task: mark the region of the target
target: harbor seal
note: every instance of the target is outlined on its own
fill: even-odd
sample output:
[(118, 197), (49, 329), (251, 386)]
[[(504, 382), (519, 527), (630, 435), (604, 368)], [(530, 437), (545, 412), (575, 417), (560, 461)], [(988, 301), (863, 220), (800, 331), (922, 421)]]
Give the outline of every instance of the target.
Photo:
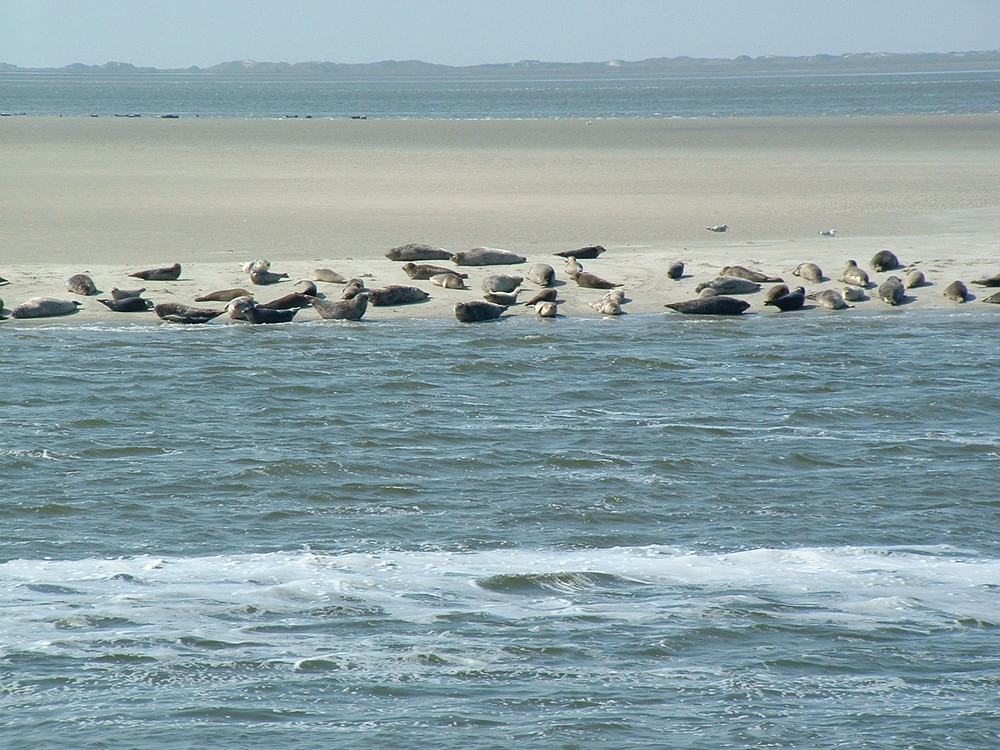
[(426, 291), (417, 287), (402, 285), (389, 285), (369, 291), (369, 303), (374, 306), (390, 306), (422, 302), (430, 296)]
[(917, 268), (907, 273), (903, 281), (904, 287), (910, 289), (920, 287), (926, 284), (926, 278), (923, 272)]
[(572, 250), (568, 250), (555, 253), (556, 256), (565, 258), (588, 259), (594, 259), (598, 257), (607, 250), (602, 245), (594, 245)]
[(177, 280), (180, 276), (181, 272), (181, 266), (178, 262), (170, 266), (142, 270), (127, 274), (131, 277), (139, 278), (144, 280), (167, 281)]
[(623, 312), (619, 303), (612, 299), (606, 299), (606, 298), (590, 304), (592, 308), (602, 315), (621, 315)]
[(821, 269), (817, 264), (810, 262), (806, 262), (798, 265), (793, 272), (794, 275), (814, 283), (819, 283), (823, 281), (823, 273)]
[(194, 297), (194, 301), (221, 301), (228, 302), (239, 297), (244, 296), (252, 297), (252, 292), (242, 288), (231, 288), (233, 289), (218, 290)]
[(837, 310), (853, 307), (847, 303), (839, 291), (832, 289), (828, 289), (808, 294), (807, 298), (815, 301), (822, 306), (828, 309)]
[(705, 228), (709, 231), (716, 232), (724, 232), (728, 231), (728, 226), (725, 224), (718, 225), (714, 225)]
[(861, 288), (856, 286), (847, 286), (842, 289), (841, 294), (846, 301), (862, 301), (866, 299), (865, 291)]
[(750, 303), (744, 300), (724, 295), (711, 296), (672, 303), (668, 303), (664, 306), (680, 313), (689, 314), (712, 315), (740, 315), (750, 307)]
[(557, 316), (558, 311), (556, 303), (553, 301), (541, 301), (533, 305), (538, 317), (547, 318), (553, 318)]
[(996, 304), (1000, 304), (1000, 292), (997, 292), (983, 299), (982, 302)]
[(666, 273), (667, 277), (674, 280), (682, 278), (684, 271), (684, 263), (680, 261), (674, 261), (668, 265)]
[(826, 230), (822, 230), (818, 232), (819, 236), (832, 237), (836, 235), (836, 229), (828, 229)]
[(11, 312), (11, 317), (17, 319), (61, 316), (74, 313), (82, 303), (75, 300), (65, 300), (48, 297), (34, 297), (15, 307)]
[(566, 265), (564, 270), (569, 277), (575, 279), (580, 274), (584, 272), (583, 266), (575, 258), (567, 259)]
[(742, 278), (759, 283), (779, 283), (783, 282), (783, 278), (775, 276), (770, 276), (761, 272), (741, 266), (736, 265), (734, 266), (725, 266), (722, 270), (720, 275)]
[(555, 282), (555, 271), (551, 265), (543, 263), (535, 263), (530, 267), (526, 273), (526, 278), (533, 283), (543, 287), (549, 287)]
[(401, 267), (409, 278), (415, 280), (429, 280), (432, 276), (447, 273), (451, 273), (463, 278), (468, 278), (468, 274), (458, 272), (453, 269), (427, 264), (418, 264), (411, 262), (407, 262)]
[(973, 284), (989, 287), (1000, 287), (1000, 273), (997, 273), (989, 277), (985, 277), (981, 279), (973, 280), (970, 282)]
[(602, 289), (610, 289), (622, 286), (622, 284), (609, 281), (598, 276), (592, 273), (583, 272), (576, 275), (574, 279), (578, 285), (585, 288)]
[(489, 292), (485, 293), (483, 298), (487, 301), (507, 307), (512, 306), (517, 304), (517, 293), (516, 291), (512, 293), (498, 292)]
[(508, 293), (513, 292), (519, 288), (523, 281), (523, 277), (503, 274), (492, 274), (485, 277), (481, 283), (481, 287), (484, 292), (504, 292)]
[(335, 301), (323, 300), (312, 296), (309, 301), (317, 311), (321, 318), (331, 320), (343, 320), (356, 321), (361, 319), (367, 310), (369, 293), (363, 292), (348, 300)]
[(869, 277), (866, 271), (860, 268), (855, 260), (848, 260), (842, 272), (840, 280), (844, 283), (864, 288), (867, 288), (870, 283)]
[(313, 280), (322, 282), (342, 284), (347, 283), (348, 279), (340, 274), (328, 268), (318, 268), (314, 270), (313, 276)]
[(114, 299), (99, 298), (97, 301), (105, 306), (109, 309), (116, 312), (145, 312), (152, 309), (154, 305), (152, 300), (139, 297), (128, 297), (120, 300)]
[(764, 294), (764, 300), (766, 302), (788, 294), (791, 291), (786, 284), (781, 284), (770, 287)]
[(303, 279), (295, 283), (294, 287), (302, 285), (303, 287), (300, 293), (307, 296), (315, 296), (318, 294), (318, 290), (314, 282), (310, 280)]
[(453, 253), (443, 248), (437, 247), (422, 243), (409, 243), (390, 249), (384, 256), (390, 260), (397, 261), (447, 260), (452, 258)]
[(805, 300), (805, 291), (804, 287), (800, 286), (786, 294), (764, 302), (765, 306), (772, 306), (783, 312), (788, 311), (798, 310), (803, 307)]
[(272, 272), (268, 269), (256, 268), (250, 272), (250, 281), (256, 285), (269, 285), (277, 283), (283, 279), (289, 278), (288, 273), (280, 273)]
[(961, 280), (956, 280), (947, 285), (942, 294), (947, 298), (960, 303), (966, 302), (969, 296), (968, 288)]
[(258, 303), (258, 307), (269, 309), (277, 309), (281, 310), (307, 307), (310, 303), (310, 296), (303, 292), (293, 292), (270, 301), (262, 303)]
[(433, 275), (430, 279), (431, 283), (444, 288), (457, 289), (468, 289), (463, 278), (452, 272)]
[(624, 289), (618, 288), (608, 292), (602, 299), (614, 301), (619, 304), (623, 304), (626, 300), (626, 295)]
[(230, 311), (230, 317), (244, 320), (252, 324), (273, 324), (290, 322), (298, 312), (300, 308), (283, 309), (279, 310), (260, 307), (250, 298), (242, 297), (230, 302), (227, 307)]
[(454, 307), (454, 313), (457, 320), (466, 323), (477, 322), (499, 318), (507, 309), (507, 306), (500, 305), (483, 300), (471, 300), (469, 301), (456, 303)]
[(537, 293), (523, 305), (528, 306), (532, 306), (542, 302), (556, 302), (558, 291), (553, 288), (544, 288)]
[(707, 287), (713, 289), (719, 294), (726, 295), (751, 293), (760, 289), (760, 284), (742, 278), (726, 276), (719, 276), (707, 282), (702, 282), (696, 286), (695, 291), (700, 292)]
[(116, 300), (120, 300), (133, 297), (139, 297), (146, 291), (145, 287), (137, 289), (127, 290), (120, 289), (116, 287), (112, 287), (110, 291), (112, 298)]
[(345, 287), (341, 295), (341, 300), (350, 300), (365, 290), (364, 282), (360, 279), (352, 277)]
[(83, 296), (91, 296), (97, 294), (97, 289), (95, 284), (91, 277), (85, 274), (74, 274), (67, 280), (67, 290), (73, 293)]
[(226, 310), (220, 309), (197, 308), (181, 303), (170, 302), (156, 304), (153, 309), (157, 317), (168, 322), (186, 324), (198, 324), (205, 323), (223, 314)]
[(874, 271), (879, 272), (893, 270), (901, 266), (897, 257), (893, 252), (887, 250), (883, 250), (876, 253), (870, 261), (870, 266)]
[(891, 276), (878, 286), (877, 292), (880, 299), (887, 304), (894, 306), (899, 304), (905, 300), (905, 289), (899, 277), (895, 276)]
[(467, 251), (462, 251), (452, 254), (451, 259), (456, 265), (465, 266), (504, 265), (525, 263), (526, 257), (498, 248), (478, 247)]

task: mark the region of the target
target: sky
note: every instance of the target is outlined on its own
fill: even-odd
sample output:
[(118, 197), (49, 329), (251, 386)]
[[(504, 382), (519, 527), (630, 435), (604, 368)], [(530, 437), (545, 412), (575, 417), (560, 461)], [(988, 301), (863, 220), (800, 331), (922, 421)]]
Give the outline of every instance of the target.
[(456, 66), (536, 60), (551, 62), (576, 62), (678, 57), (793, 56), (858, 52), (938, 52), (1000, 49), (1000, 0), (0, 0), (0, 61), (24, 67), (59, 67), (73, 63), (98, 64), (113, 61), (158, 68), (206, 67), (233, 60), (360, 63), (387, 60), (414, 60)]

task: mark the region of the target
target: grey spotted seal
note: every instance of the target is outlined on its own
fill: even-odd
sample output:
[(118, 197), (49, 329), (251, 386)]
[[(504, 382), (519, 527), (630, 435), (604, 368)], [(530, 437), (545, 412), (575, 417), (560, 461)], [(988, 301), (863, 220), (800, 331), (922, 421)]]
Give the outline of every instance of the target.
[(828, 289), (817, 292), (806, 294), (807, 298), (815, 301), (822, 306), (828, 309), (837, 310), (853, 307), (847, 303), (840, 292), (834, 289)]
[(451, 272), (433, 275), (430, 279), (431, 283), (444, 288), (457, 289), (468, 289), (463, 278)]
[(858, 266), (856, 260), (848, 260), (842, 272), (840, 280), (844, 283), (864, 288), (868, 287), (870, 280), (867, 272)]
[(583, 266), (574, 258), (568, 258), (566, 264), (565, 271), (568, 276), (575, 279), (578, 275), (584, 272)]
[(664, 306), (680, 313), (704, 315), (740, 315), (750, 307), (750, 303), (744, 300), (724, 295), (711, 296), (672, 303), (668, 303)]
[(525, 275), (528, 280), (537, 285), (543, 287), (548, 287), (552, 285), (555, 279), (555, 272), (552, 266), (544, 263), (534, 263), (528, 270)]
[(481, 281), (481, 287), (484, 292), (503, 292), (508, 293), (513, 292), (519, 288), (523, 281), (523, 277), (504, 274), (490, 274)]
[(523, 305), (528, 306), (532, 306), (542, 302), (556, 302), (558, 291), (553, 288), (544, 288), (537, 293)]
[(1000, 292), (997, 292), (983, 299), (982, 298), (982, 302), (996, 304), (1000, 304)]
[(128, 297), (123, 299), (113, 299), (99, 298), (97, 301), (109, 309), (116, 312), (145, 312), (152, 309), (154, 305), (153, 301), (140, 297)]
[(175, 263), (170, 266), (141, 270), (128, 274), (131, 277), (139, 278), (144, 280), (167, 281), (176, 280), (180, 277), (181, 271), (181, 264)]
[(335, 301), (323, 300), (312, 296), (309, 300), (322, 319), (356, 321), (361, 320), (367, 309), (370, 294), (363, 292), (348, 300)]
[(624, 290), (620, 288), (616, 288), (606, 293), (602, 300), (611, 300), (619, 304), (623, 304), (626, 300), (626, 294)]
[(769, 288), (764, 294), (764, 299), (765, 303), (776, 298), (786, 295), (792, 290), (785, 284), (779, 284)]
[(255, 268), (250, 273), (250, 281), (256, 285), (269, 285), (277, 283), (283, 279), (289, 278), (288, 273), (279, 273), (273, 272), (267, 269)]
[(1000, 287), (1000, 273), (993, 274), (994, 275), (971, 281), (972, 284), (989, 287)]
[(804, 287), (800, 286), (786, 294), (764, 302), (765, 306), (772, 306), (783, 312), (797, 310), (802, 308), (804, 304), (806, 296)]
[(954, 301), (962, 303), (966, 302), (969, 296), (967, 286), (961, 280), (956, 280), (947, 285), (942, 294), (947, 298)]
[(537, 316), (544, 318), (553, 318), (557, 316), (558, 310), (556, 303), (553, 301), (541, 301), (533, 305)]
[(783, 278), (775, 276), (771, 276), (755, 270), (738, 265), (732, 266), (725, 266), (722, 270), (720, 275), (742, 278), (759, 283), (779, 283), (783, 282)]
[(588, 259), (594, 259), (600, 256), (602, 253), (606, 252), (606, 248), (600, 245), (594, 245), (572, 250), (568, 250), (555, 253), (556, 256), (565, 258)]
[(462, 278), (468, 278), (468, 274), (463, 273), (444, 267), (428, 264), (418, 264), (411, 262), (407, 262), (401, 267), (410, 279), (417, 280), (429, 280), (432, 276), (447, 273), (452, 273)]
[(243, 288), (230, 288), (232, 289), (219, 290), (207, 293), (206, 294), (194, 297), (194, 301), (221, 301), (228, 302), (242, 296), (252, 297), (253, 293)]
[(225, 313), (225, 309), (216, 309), (198, 308), (180, 303), (169, 302), (156, 304), (153, 309), (157, 317), (168, 322), (184, 324), (198, 324), (205, 323)]
[(498, 292), (488, 292), (483, 295), (484, 299), (495, 304), (498, 304), (509, 307), (517, 304), (517, 293), (516, 291), (512, 293)]
[(742, 278), (726, 276), (719, 276), (707, 282), (702, 282), (696, 286), (695, 291), (700, 292), (706, 288), (712, 288), (719, 294), (726, 295), (751, 293), (760, 289), (760, 284)]
[(408, 243), (391, 249), (384, 256), (390, 260), (399, 261), (447, 260), (451, 259), (453, 253), (443, 248), (437, 247), (422, 243)]
[(300, 308), (282, 309), (271, 309), (261, 307), (250, 298), (242, 297), (230, 302), (227, 307), (230, 311), (230, 317), (244, 320), (252, 324), (273, 324), (290, 322), (298, 312)]
[(313, 280), (322, 282), (342, 284), (347, 283), (348, 279), (340, 274), (328, 268), (318, 268), (314, 270), (313, 276)]
[(862, 301), (867, 298), (863, 289), (857, 286), (848, 285), (842, 289), (841, 294), (846, 301)]
[(67, 281), (67, 290), (73, 293), (83, 296), (91, 296), (97, 294), (97, 288), (92, 278), (85, 274), (73, 274)]
[(374, 289), (369, 292), (369, 303), (374, 306), (390, 306), (422, 302), (430, 296), (426, 291), (417, 287), (404, 285), (394, 285), (390, 284), (378, 289)]
[(258, 307), (269, 309), (276, 309), (281, 310), (306, 307), (310, 305), (310, 296), (303, 292), (293, 292), (267, 302), (258, 303)]
[(467, 251), (461, 251), (451, 255), (451, 259), (456, 265), (465, 266), (504, 265), (525, 263), (525, 257), (503, 249), (484, 247), (478, 247)]
[(680, 279), (683, 275), (685, 266), (683, 262), (679, 261), (674, 261), (668, 265), (666, 273), (667, 277), (674, 280)]
[(603, 299), (590, 304), (592, 308), (602, 315), (621, 315), (622, 313), (621, 305), (616, 301), (612, 299)]
[(82, 303), (75, 300), (65, 300), (48, 297), (34, 297), (15, 307), (11, 312), (11, 317), (16, 319), (50, 317), (60, 316), (74, 313)]
[(356, 278), (352, 278), (347, 284), (341, 295), (341, 300), (350, 300), (365, 290), (364, 282), (360, 279)]
[(146, 291), (146, 287), (129, 290), (124, 290), (116, 287), (111, 287), (110, 292), (113, 299), (118, 300), (134, 297), (139, 297)]
[(874, 254), (870, 261), (870, 267), (877, 272), (882, 272), (896, 269), (901, 266), (897, 257), (893, 252), (886, 250), (882, 250)]
[(907, 273), (903, 281), (904, 287), (910, 289), (920, 287), (927, 283), (925, 275), (920, 269), (914, 269)]
[(471, 300), (456, 303), (454, 307), (454, 314), (457, 320), (466, 323), (477, 322), (499, 318), (507, 309), (507, 306), (500, 305), (483, 300)]
[(609, 281), (595, 274), (586, 272), (583, 272), (576, 275), (574, 279), (578, 285), (585, 288), (604, 289), (609, 289), (622, 286), (622, 284)]
[(793, 271), (793, 275), (815, 283), (819, 283), (823, 281), (823, 273), (821, 269), (817, 264), (810, 262), (806, 262), (798, 265)]
[(878, 286), (877, 292), (880, 299), (887, 304), (894, 306), (899, 304), (905, 300), (905, 289), (899, 277), (895, 276), (891, 276)]
[(267, 259), (256, 259), (242, 264), (241, 269), (246, 274), (251, 274), (256, 270), (268, 270), (272, 263)]
[(720, 224), (718, 225), (714, 225), (706, 227), (707, 231), (718, 232), (724, 232), (728, 231), (728, 225), (724, 224)]

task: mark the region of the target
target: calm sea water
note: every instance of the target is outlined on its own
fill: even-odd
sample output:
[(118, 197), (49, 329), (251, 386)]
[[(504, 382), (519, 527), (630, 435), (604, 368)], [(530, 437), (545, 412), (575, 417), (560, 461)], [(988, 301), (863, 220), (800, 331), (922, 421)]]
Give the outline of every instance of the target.
[(447, 77), (326, 80), (276, 77), (236, 78), (184, 75), (120, 76), (15, 73), (0, 75), (0, 112), (72, 116), (126, 114), (219, 117), (274, 117), (295, 116), (340, 117), (360, 115), (383, 118), (480, 119), (601, 117), (605, 118), (872, 115), (997, 113), (1000, 109), (1000, 70), (931, 73), (829, 74), (718, 76), (524, 79)]
[(673, 314), (542, 321), (525, 315), (479, 326), (440, 321), (181, 326), (48, 324), (0, 326), (4, 439), (0, 451), (0, 734), (11, 747), (564, 748), (995, 748), (1000, 742), (1000, 508), (995, 479), (1000, 468), (1000, 355), (994, 309), (899, 310), (697, 320)]

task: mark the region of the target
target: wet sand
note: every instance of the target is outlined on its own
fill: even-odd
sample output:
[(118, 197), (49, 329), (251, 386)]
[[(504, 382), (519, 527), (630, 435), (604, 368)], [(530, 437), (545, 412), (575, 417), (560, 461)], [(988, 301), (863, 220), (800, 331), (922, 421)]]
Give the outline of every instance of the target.
[[(1000, 273), (1000, 116), (691, 120), (421, 121), (156, 119), (11, 117), (0, 120), (0, 161), (4, 166), (0, 222), (0, 275), (12, 282), (0, 287), (6, 310), (35, 295), (79, 299), (84, 305), (66, 320), (156, 320), (152, 313), (123, 315), (65, 290), (68, 276), (88, 272), (102, 291), (145, 285), (152, 300), (189, 302), (200, 292), (251, 284), (239, 267), (254, 258), (266, 258), (290, 280), (253, 289), (260, 302), (282, 296), (319, 266), (364, 279), (368, 287), (410, 282), (432, 293), (424, 304), (370, 309), (366, 318), (450, 317), (456, 300), (480, 297), (480, 280), (492, 272), (523, 274), (535, 262), (547, 262), (557, 270), (562, 315), (598, 315), (588, 305), (604, 292), (576, 287), (552, 253), (598, 243), (608, 249), (600, 258), (583, 262), (586, 270), (624, 285), (630, 313), (662, 312), (664, 303), (695, 297), (694, 286), (715, 276), (724, 265), (743, 264), (800, 284), (791, 271), (803, 261), (818, 263), (829, 280), (806, 289), (838, 288), (844, 261), (855, 258), (864, 268), (875, 251), (890, 248), (906, 267), (923, 270), (931, 284), (911, 291), (911, 307), (957, 307), (940, 293), (949, 282)], [(407, 242), (422, 242), (456, 251), (486, 245), (527, 256), (528, 265), (462, 269), (470, 275), (468, 291), (441, 289), (425, 281), (413, 282), (383, 253)], [(138, 283), (128, 272), (177, 262), (184, 267), (179, 281)], [(687, 274), (679, 282), (666, 278), (666, 266), (684, 260)], [(764, 309), (761, 293), (746, 296), (754, 311)], [(338, 285), (319, 284), (327, 297), (339, 298)], [(859, 307), (881, 306), (872, 289)], [(970, 286), (977, 303), (994, 290)], [(705, 227), (725, 223), (727, 233), (710, 233)], [(316, 319), (316, 312), (306, 308), (296, 320)], [(523, 299), (537, 288), (526, 282)]]

